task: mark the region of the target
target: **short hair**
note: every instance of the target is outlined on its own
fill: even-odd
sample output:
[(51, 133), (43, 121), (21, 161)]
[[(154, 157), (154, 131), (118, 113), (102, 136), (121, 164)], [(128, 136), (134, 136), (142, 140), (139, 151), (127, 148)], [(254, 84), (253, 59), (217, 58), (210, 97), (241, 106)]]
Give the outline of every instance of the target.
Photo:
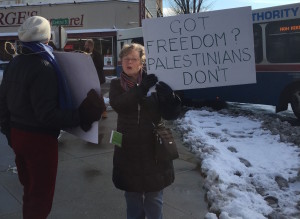
[(91, 39), (87, 39), (85, 43), (86, 43), (92, 46), (93, 48), (94, 46), (94, 41)]
[(141, 45), (136, 43), (131, 43), (133, 44), (125, 44), (120, 52), (119, 57), (121, 59), (126, 56), (132, 51), (133, 51), (133, 50), (138, 52), (139, 54), (140, 60), (141, 58), (141, 63), (144, 64), (145, 64), (146, 59), (144, 46)]

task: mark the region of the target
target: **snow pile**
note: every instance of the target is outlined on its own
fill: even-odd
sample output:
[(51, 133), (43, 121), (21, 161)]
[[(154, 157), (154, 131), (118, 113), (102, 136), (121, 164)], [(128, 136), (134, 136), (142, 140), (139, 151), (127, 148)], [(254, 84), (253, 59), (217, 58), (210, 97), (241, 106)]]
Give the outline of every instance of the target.
[(210, 219), (217, 218), (216, 215), (221, 219), (235, 219), (239, 218), (246, 219), (275, 218), (300, 218), (300, 185), (299, 172), (300, 164), (299, 160), (300, 148), (291, 143), (285, 143), (281, 141), (280, 135), (273, 135), (271, 131), (261, 126), (263, 122), (255, 119), (250, 119), (244, 116), (232, 116), (226, 110), (221, 113), (207, 110), (191, 110), (187, 111), (184, 117), (175, 121), (179, 132), (182, 133), (183, 140), (200, 159), (202, 171), (206, 176), (204, 186), (207, 191), (207, 195), (210, 213), (205, 218)]

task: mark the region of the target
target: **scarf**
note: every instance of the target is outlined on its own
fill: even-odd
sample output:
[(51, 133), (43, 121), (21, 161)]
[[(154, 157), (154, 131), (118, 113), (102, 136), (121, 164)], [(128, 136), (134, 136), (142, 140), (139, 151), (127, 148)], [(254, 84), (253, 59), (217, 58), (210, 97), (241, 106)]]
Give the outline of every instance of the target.
[(129, 76), (123, 71), (122, 72), (120, 76), (120, 80), (122, 88), (126, 91), (127, 91), (132, 88), (137, 84), (140, 84), (142, 79), (142, 72), (141, 70), (138, 76), (137, 82), (133, 82), (133, 78)]
[(74, 109), (72, 98), (67, 82), (53, 54), (53, 49), (51, 46), (38, 42), (21, 42), (21, 45), (26, 48), (27, 48), (32, 51), (36, 54), (40, 56), (45, 60), (49, 62), (53, 67), (56, 73), (58, 78), (59, 98), (59, 104), (61, 109), (66, 110)]

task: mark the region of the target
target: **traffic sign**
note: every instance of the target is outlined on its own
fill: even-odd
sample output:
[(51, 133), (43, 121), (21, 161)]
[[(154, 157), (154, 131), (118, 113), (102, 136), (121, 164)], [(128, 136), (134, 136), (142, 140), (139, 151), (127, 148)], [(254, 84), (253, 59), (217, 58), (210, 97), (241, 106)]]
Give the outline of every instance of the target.
[(58, 19), (52, 19), (51, 22), (52, 26), (64, 26), (69, 25), (69, 19), (67, 18), (62, 18)]

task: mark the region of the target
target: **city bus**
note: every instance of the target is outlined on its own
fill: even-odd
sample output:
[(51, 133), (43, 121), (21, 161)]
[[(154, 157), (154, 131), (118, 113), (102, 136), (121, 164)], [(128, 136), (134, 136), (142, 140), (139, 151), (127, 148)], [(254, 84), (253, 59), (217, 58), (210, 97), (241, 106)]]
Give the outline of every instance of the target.
[[(288, 109), (289, 103), (295, 115), (300, 120), (300, 3), (296, 4), (292, 4), (273, 7), (254, 10), (252, 12), (253, 28), (256, 69), (256, 75), (257, 83), (253, 84), (239, 85), (220, 87), (207, 88), (184, 90), (179, 92), (185, 104), (213, 101), (222, 103), (224, 101), (260, 104), (272, 105), (276, 107), (276, 112), (280, 112)], [(136, 35), (132, 38), (132, 42), (136, 38), (142, 37), (142, 31), (135, 30)], [(131, 40), (128, 37), (126, 44)]]

